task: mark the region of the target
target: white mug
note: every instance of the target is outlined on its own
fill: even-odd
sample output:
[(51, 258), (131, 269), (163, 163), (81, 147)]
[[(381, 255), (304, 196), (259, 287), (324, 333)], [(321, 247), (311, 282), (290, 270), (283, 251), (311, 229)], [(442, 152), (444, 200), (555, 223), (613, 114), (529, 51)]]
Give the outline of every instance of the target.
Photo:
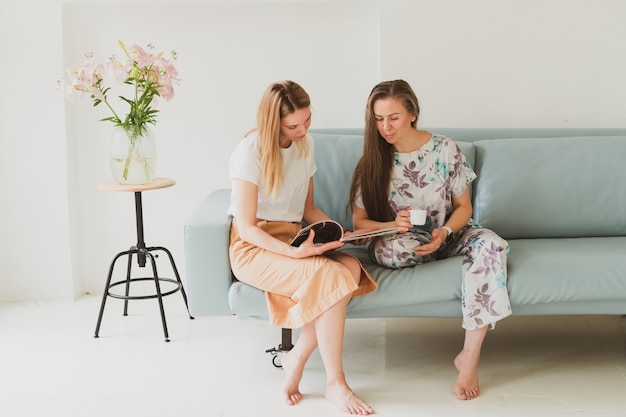
[(427, 213), (426, 210), (416, 209), (410, 209), (409, 211), (410, 217), (410, 221), (412, 225), (420, 226), (425, 224), (426, 220)]

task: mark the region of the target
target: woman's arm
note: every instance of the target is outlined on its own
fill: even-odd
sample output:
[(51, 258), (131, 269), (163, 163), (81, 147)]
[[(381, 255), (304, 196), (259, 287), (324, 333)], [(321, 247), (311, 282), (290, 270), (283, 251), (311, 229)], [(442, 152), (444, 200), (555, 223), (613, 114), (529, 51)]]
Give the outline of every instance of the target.
[[(243, 180), (233, 180), (232, 185), (237, 216), (236, 221), (240, 236), (243, 240), (261, 248), (290, 257), (297, 258), (302, 258), (311, 256), (320, 255), (329, 250), (337, 248), (344, 244), (340, 242), (330, 242), (323, 245), (316, 246), (313, 242), (313, 233), (303, 244), (298, 247), (294, 247), (273, 237), (257, 226), (258, 186), (250, 182)], [(311, 184), (308, 192), (311, 194)], [(307, 201), (310, 199), (307, 195)], [(317, 210), (323, 214), (321, 210)]]
[[(449, 218), (443, 226), (449, 227), (452, 231), (452, 233), (456, 233), (466, 226), (472, 215), (472, 207), (468, 188), (461, 195), (452, 198), (453, 210)], [(432, 239), (430, 243), (415, 248), (416, 255), (421, 256), (431, 253), (439, 249), (447, 239), (449, 237), (448, 232), (446, 229), (439, 228), (432, 231)]]
[(355, 230), (360, 229), (378, 229), (398, 227), (400, 233), (405, 233), (412, 226), (410, 222), (408, 210), (399, 210), (394, 221), (384, 222), (380, 222), (369, 219), (368, 215), (366, 210), (353, 204), (353, 226)]
[(450, 227), (455, 234), (467, 225), (472, 215), (473, 210), (469, 193), (469, 188), (465, 188), (467, 189), (460, 195), (456, 197), (452, 197), (453, 210), (450, 217), (449, 217), (444, 226)]

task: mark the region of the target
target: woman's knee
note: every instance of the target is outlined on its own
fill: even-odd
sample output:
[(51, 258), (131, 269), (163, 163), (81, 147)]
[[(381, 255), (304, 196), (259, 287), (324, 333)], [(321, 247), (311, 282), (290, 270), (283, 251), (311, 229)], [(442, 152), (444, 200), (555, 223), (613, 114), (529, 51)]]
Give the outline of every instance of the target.
[(509, 245), (507, 241), (495, 232), (489, 229), (481, 228), (477, 230), (479, 233), (479, 238), (485, 242), (485, 247), (490, 248), (492, 247), (501, 248), (508, 252)]
[(336, 260), (348, 269), (356, 283), (359, 284), (361, 277), (361, 265), (359, 261), (355, 258), (351, 256), (347, 255), (339, 255)]

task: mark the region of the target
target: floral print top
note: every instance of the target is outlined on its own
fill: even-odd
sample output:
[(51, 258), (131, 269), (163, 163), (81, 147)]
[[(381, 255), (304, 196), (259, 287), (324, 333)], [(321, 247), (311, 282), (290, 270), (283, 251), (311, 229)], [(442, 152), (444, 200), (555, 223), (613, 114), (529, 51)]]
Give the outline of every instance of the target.
[[(410, 208), (423, 209), (427, 211), (427, 219), (423, 228), (429, 230), (443, 226), (453, 210), (452, 198), (461, 195), (472, 181), (477, 177), (458, 145), (451, 139), (442, 135), (432, 134), (431, 139), (416, 151), (404, 153), (396, 152), (394, 156), (394, 164), (391, 175), (390, 198), (389, 202), (394, 211)], [(475, 225), (471, 219), (469, 224)]]

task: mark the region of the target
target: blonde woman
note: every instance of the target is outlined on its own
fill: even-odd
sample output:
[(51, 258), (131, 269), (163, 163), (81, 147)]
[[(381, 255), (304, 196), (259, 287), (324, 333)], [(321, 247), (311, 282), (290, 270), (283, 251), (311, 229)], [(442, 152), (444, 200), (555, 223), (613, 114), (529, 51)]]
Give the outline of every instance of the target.
[(368, 293), (376, 289), (376, 283), (364, 270), (357, 258), (332, 250), (343, 246), (342, 242), (331, 242), (320, 245), (313, 244), (314, 233), (299, 247), (290, 246), (289, 242), (301, 228), (302, 221), (308, 224), (330, 218), (314, 204), (313, 178), (316, 168), (313, 156), (313, 141), (307, 134), (312, 115), (310, 98), (303, 88), (293, 81), (280, 81), (270, 85), (262, 96), (257, 115), (257, 128), (245, 136), (237, 146), (230, 160), (230, 176), (232, 183), (231, 205), (228, 212), (233, 215), (229, 253), (232, 270), (238, 280), (265, 291), (269, 314), (270, 324), (284, 328), (301, 328), (300, 335), (292, 350), (284, 354), (281, 361), (286, 374), (286, 380), (283, 390), (284, 401), (289, 405), (295, 405), (303, 399), (299, 387), (305, 364), (314, 350), (318, 347), (326, 372), (325, 397), (346, 413), (358, 415), (372, 414), (374, 410), (364, 401), (355, 395), (346, 382), (342, 362), (342, 353), (346, 307), (352, 297)]

